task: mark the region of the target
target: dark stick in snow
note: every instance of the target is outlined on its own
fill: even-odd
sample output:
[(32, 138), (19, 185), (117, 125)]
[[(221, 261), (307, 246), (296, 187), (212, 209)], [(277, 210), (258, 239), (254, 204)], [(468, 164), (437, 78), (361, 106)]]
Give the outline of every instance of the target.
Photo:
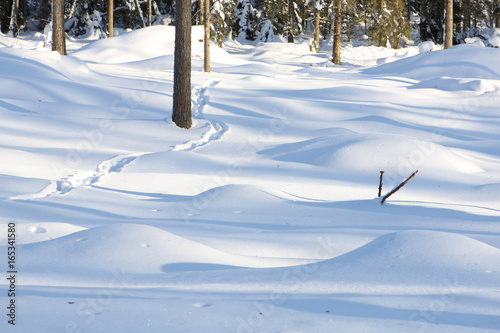
[(381, 205), (382, 204), (392, 195), (399, 190), (411, 179), (418, 173), (418, 170), (416, 170), (412, 175), (405, 180), (398, 186), (391, 191), (386, 195), (385, 195), (381, 201)]
[(382, 188), (383, 184), (383, 177), (384, 171), (380, 171), (380, 178), (378, 192), (378, 197), (381, 197)]

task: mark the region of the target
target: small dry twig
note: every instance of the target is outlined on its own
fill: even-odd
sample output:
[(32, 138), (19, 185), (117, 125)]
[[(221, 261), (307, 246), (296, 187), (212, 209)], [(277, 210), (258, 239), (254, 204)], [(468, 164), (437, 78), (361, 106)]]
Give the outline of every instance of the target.
[(378, 197), (381, 197), (382, 188), (383, 184), (383, 177), (384, 171), (380, 171), (380, 178), (378, 192)]
[(382, 198), (381, 203), (382, 204), (392, 195), (399, 190), (411, 179), (418, 173), (418, 170), (416, 170), (412, 175), (405, 180), (399, 185), (387, 194)]

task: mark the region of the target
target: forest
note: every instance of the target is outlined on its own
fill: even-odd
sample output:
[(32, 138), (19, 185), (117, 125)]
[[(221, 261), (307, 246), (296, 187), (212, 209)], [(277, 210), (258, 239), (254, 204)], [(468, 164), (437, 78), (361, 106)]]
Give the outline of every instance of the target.
[[(292, 41), (293, 37), (317, 35), (317, 43), (333, 38), (333, 27), (337, 15), (336, 6), (341, 6), (341, 38), (343, 42), (399, 48), (421, 41), (443, 42), (444, 30), (445, 6), (446, 0), (302, 0), (215, 0), (210, 3), (212, 39), (220, 43), (226, 38), (242, 38), (253, 41)], [(117, 31), (140, 28), (149, 25), (175, 25), (175, 0), (115, 0), (113, 6), (113, 26)], [(486, 0), (455, 0), (453, 6), (454, 44), (463, 43), (467, 37), (481, 37), (482, 31), (500, 26), (500, 1)], [(1, 32), (5, 34), (10, 33), (15, 36), (24, 31), (44, 32), (52, 19), (51, 0), (0, 0), (0, 12)], [(68, 36), (104, 38), (108, 35), (108, 12), (109, 0), (66, 0), (64, 4), (65, 29)], [(203, 24), (203, 0), (195, 0), (191, 2), (192, 14), (192, 25)]]

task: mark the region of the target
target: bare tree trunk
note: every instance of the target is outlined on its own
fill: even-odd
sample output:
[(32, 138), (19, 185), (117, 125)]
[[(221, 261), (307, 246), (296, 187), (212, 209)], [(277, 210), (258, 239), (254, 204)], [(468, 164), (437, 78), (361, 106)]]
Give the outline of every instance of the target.
[(453, 0), (446, 0), (446, 4), (445, 23), (445, 37), (444, 48), (446, 49), (450, 48), (453, 44)]
[(464, 29), (464, 33), (468, 32), (471, 26), (471, 4), (470, 0), (463, 0), (462, 7), (462, 11), (464, 18), (464, 24), (463, 22)]
[(19, 0), (13, 0), (12, 7), (10, 24), (9, 25), (9, 30), (12, 31), (13, 35), (16, 36), (17, 36), (19, 28), (18, 24), (19, 8)]
[(108, 0), (108, 37), (113, 37), (113, 33), (114, 19), (113, 15), (114, 13), (114, 5), (113, 0)]
[(176, 8), (175, 48), (174, 61), (174, 81), (173, 104), (173, 111), (172, 120), (178, 127), (189, 129), (192, 125), (191, 110), (191, 0), (178, 0)]
[(204, 0), (199, 0), (199, 23), (202, 25), (204, 25), (205, 9), (205, 5)]
[(317, 53), (319, 53), (319, 49), (320, 31), (320, 11), (316, 9), (315, 10), (315, 28), (313, 46), (314, 44), (314, 51)]
[(289, 10), (289, 26), (288, 43), (294, 43), (293, 29), (294, 21), (294, 2), (293, 0), (289, 0), (288, 4)]
[(53, 28), (53, 33), (52, 50), (56, 51), (62, 55), (66, 55), (66, 43), (65, 39), (64, 16), (64, 0), (53, 0), (52, 5), (53, 16), (52, 20)]
[(333, 56), (332, 62), (337, 65), (341, 64), (340, 48), (341, 38), (341, 25), (342, 21), (341, 12), (341, 7), (342, 1), (340, 0), (335, 0), (336, 5), (335, 10), (335, 18), (334, 33)]
[(210, 72), (210, 0), (205, 0), (204, 7), (205, 5), (204, 16), (204, 72)]
[(148, 26), (152, 26), (152, 0), (148, 0)]
[(459, 33), (463, 33), (464, 32), (463, 23), (463, 17), (464, 19), (463, 10), (463, 0), (459, 0), (459, 7), (461, 11), (459, 18), (458, 27), (457, 25), (457, 30)]

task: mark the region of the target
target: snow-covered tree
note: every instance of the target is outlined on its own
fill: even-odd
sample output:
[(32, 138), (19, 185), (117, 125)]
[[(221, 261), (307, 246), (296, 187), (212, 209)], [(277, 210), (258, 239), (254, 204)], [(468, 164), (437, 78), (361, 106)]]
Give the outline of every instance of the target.
[(371, 32), (373, 40), (377, 42), (379, 46), (385, 46), (395, 48), (399, 48), (404, 37), (409, 37), (410, 27), (404, 14), (404, 0), (379, 0), (378, 13), (376, 20)]
[(217, 42), (221, 46), (224, 39), (232, 34), (233, 30), (232, 29), (235, 18), (235, 2), (232, 0), (214, 0), (211, 10), (211, 21), (212, 31)]
[(237, 0), (237, 3), (235, 7), (235, 23), (234, 21), (236, 35), (239, 37), (242, 37), (249, 40), (255, 40), (256, 38), (257, 27), (259, 26), (260, 13), (255, 7), (255, 0)]

